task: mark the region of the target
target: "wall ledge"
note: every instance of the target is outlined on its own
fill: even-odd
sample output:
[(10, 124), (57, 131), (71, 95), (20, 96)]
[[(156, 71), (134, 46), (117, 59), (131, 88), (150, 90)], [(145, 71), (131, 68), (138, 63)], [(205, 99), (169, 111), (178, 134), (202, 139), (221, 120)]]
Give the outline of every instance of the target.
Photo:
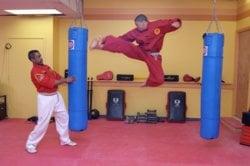
[[(157, 87), (142, 87), (142, 86), (144, 82), (142, 81), (134, 80), (136, 81), (117, 81), (109, 80), (111, 81), (103, 80), (93, 81), (93, 86), (112, 87), (133, 87), (150, 88), (178, 88), (183, 89), (181, 88), (194, 89), (200, 89), (201, 87), (201, 83), (187, 82), (166, 82), (162, 85)], [(223, 83), (222, 85), (222, 89), (229, 90), (233, 90), (234, 88), (232, 84), (227, 83)]]

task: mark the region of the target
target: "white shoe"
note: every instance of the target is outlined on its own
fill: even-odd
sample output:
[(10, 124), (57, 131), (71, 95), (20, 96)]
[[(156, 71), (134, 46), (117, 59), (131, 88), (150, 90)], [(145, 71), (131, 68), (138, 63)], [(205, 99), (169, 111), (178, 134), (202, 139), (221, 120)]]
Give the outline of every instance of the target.
[(62, 142), (59, 144), (63, 145), (74, 146), (78, 145), (76, 144), (78, 143), (71, 141), (67, 142)]
[(27, 146), (26, 149), (27, 152), (33, 154), (37, 152), (36, 147), (34, 146)]

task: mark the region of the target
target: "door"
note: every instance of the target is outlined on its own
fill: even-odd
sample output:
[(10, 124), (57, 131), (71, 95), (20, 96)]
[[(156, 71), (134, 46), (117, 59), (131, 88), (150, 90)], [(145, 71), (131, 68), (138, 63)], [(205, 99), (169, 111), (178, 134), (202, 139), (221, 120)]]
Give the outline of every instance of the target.
[(240, 118), (241, 118), (242, 114), (242, 112), (247, 111), (248, 107), (249, 99), (248, 100), (249, 93), (248, 95), (249, 89), (249, 83), (250, 61), (250, 49), (249, 45), (250, 41), (250, 30), (242, 32), (241, 32), (237, 35), (239, 35), (239, 44), (238, 42), (239, 48), (238, 60), (237, 77), (236, 97), (236, 116)]
[(8, 116), (11, 118), (25, 118), (36, 115), (36, 90), (31, 81), (30, 76), (30, 71), (32, 67), (32, 63), (28, 60), (28, 51), (34, 49), (38, 49), (42, 54), (44, 51), (44, 43), (43, 39), (39, 38), (11, 38), (7, 41), (13, 46), (7, 50), (8, 68)]

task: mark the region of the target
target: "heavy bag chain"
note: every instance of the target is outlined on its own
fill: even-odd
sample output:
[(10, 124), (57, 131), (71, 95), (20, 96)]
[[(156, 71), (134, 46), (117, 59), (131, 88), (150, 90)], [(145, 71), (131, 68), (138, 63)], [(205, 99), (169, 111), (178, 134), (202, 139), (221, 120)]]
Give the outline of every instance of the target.
[(218, 32), (222, 32), (222, 28), (218, 21), (217, 15), (216, 12), (216, 0), (213, 0), (212, 7), (212, 19), (209, 24), (208, 29), (207, 27), (206, 33), (210, 32), (211, 28), (213, 22), (215, 22), (216, 27)]

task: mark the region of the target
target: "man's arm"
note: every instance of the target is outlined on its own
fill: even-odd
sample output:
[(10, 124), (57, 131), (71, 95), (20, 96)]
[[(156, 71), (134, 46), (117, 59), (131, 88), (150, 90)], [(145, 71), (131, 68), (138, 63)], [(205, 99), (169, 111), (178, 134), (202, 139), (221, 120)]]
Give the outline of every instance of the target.
[(55, 86), (60, 85), (64, 83), (70, 83), (74, 81), (75, 81), (75, 77), (71, 76), (70, 76), (66, 78), (62, 78), (58, 80), (55, 80), (55, 85), (54, 83)]
[[(71, 77), (64, 78), (58, 73), (55, 71), (53, 71), (53, 73), (55, 76), (54, 86), (56, 86), (60, 85), (64, 83), (70, 83), (74, 81), (75, 81), (75, 77), (69, 76)], [(49, 65), (48, 67), (50, 68)]]
[(126, 41), (133, 42), (135, 41), (135, 38), (133, 34), (134, 29), (118, 37)]
[(63, 77), (59, 78), (56, 78), (50, 77), (46, 74), (42, 72), (32, 71), (31, 74), (32, 80), (33, 80), (38, 84), (47, 88), (53, 88), (58, 85), (65, 83), (69, 83), (74, 81), (75, 79), (74, 77), (62, 78)]
[(177, 29), (181, 27), (181, 22), (180, 21), (176, 21), (172, 23), (171, 26)]
[(159, 28), (160, 28), (163, 33), (167, 33), (173, 31), (174, 31), (180, 28), (182, 24), (182, 21), (178, 18), (174, 18), (176, 19), (173, 19), (159, 20), (154, 23), (157, 24)]

